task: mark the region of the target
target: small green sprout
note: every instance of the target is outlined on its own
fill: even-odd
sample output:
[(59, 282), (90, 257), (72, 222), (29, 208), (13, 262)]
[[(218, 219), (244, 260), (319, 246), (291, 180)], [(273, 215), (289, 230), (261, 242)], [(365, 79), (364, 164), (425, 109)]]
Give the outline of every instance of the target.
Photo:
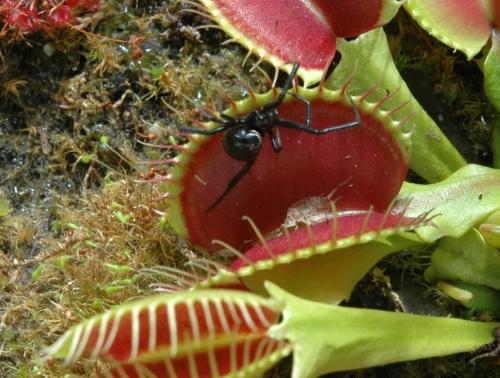
[(37, 266), (38, 267), (34, 269), (31, 274), (31, 277), (33, 281), (38, 281), (36, 280), (40, 279), (42, 273), (44, 269), (44, 266), (41, 264)]
[(11, 209), (9, 201), (5, 199), (1, 198), (0, 199), (0, 217), (2, 217), (8, 215), (11, 211)]
[(62, 255), (64, 256), (59, 256), (56, 260), (55, 264), (58, 269), (63, 270), (65, 269), (66, 263), (70, 260), (71, 256), (67, 255)]
[(94, 242), (91, 240), (85, 240), (84, 243), (84, 245), (90, 248), (97, 248), (98, 245)]
[(77, 161), (77, 162), (80, 161), (85, 164), (90, 164), (94, 159), (95, 158), (94, 155), (90, 154), (83, 154)]
[(109, 263), (106, 263), (104, 264), (107, 269), (114, 273), (122, 274), (134, 272), (134, 269), (131, 267), (127, 265), (121, 265)]
[(121, 223), (126, 224), (129, 222), (132, 216), (129, 214), (125, 214), (122, 212), (118, 210), (119, 211), (115, 211), (114, 214), (115, 216)]

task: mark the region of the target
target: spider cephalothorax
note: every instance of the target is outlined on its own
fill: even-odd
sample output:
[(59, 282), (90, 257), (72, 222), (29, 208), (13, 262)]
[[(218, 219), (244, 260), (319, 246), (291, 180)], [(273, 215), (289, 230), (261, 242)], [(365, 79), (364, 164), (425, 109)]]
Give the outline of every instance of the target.
[(273, 131), (278, 126), (302, 131), (316, 135), (321, 135), (359, 126), (361, 122), (359, 113), (356, 107), (352, 107), (355, 116), (355, 120), (319, 129), (313, 128), (311, 124), (312, 112), (311, 103), (303, 97), (293, 94), (296, 99), (304, 103), (306, 110), (305, 123), (301, 123), (280, 117), (278, 108), (283, 102), (291, 87), (299, 66), (298, 64), (294, 64), (293, 68), (278, 96), (275, 100), (243, 116), (236, 118), (222, 113), (219, 117), (209, 117), (209, 120), (221, 126), (209, 130), (185, 128), (179, 130), (184, 133), (199, 134), (208, 136), (223, 132), (223, 144), (225, 152), (232, 158), (247, 163), (232, 178), (223, 192), (211, 206), (206, 208), (207, 213), (216, 207), (250, 169), (254, 163), (261, 149), (264, 136), (269, 134), (274, 152), (279, 153), (282, 149), (282, 145), (279, 130)]

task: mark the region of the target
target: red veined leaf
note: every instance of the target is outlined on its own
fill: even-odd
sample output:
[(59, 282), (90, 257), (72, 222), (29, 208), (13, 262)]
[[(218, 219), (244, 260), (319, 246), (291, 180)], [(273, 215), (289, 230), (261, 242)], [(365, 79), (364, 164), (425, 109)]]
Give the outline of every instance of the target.
[(470, 59), (479, 52), (486, 43), (491, 33), (491, 26), (487, 18), (482, 0), (409, 0), (405, 5), (406, 9), (417, 22), (432, 35), (443, 43), (455, 49), (463, 51)]
[(235, 41), (241, 44), (261, 59), (268, 61), (278, 68), (284, 68), (289, 71), (292, 67), (286, 63), (299, 63), (301, 67), (299, 73), (307, 86), (320, 81), (328, 65), (332, 62), (336, 47), (336, 37), (353, 36), (367, 31), (385, 23), (397, 12), (401, 2), (393, 0), (312, 0), (308, 1), (296, 0), (200, 0), (205, 12)]
[(389, 210), (387, 213), (360, 211), (347, 211), (334, 214), (329, 220), (309, 226), (303, 226), (294, 231), (266, 241), (265, 245), (261, 244), (256, 245), (245, 252), (246, 260), (238, 259), (231, 266), (231, 270), (237, 270), (245, 266), (249, 265), (249, 261), (256, 263), (264, 260), (275, 259), (291, 253), (300, 255), (300, 251), (312, 250), (316, 248), (323, 249), (322, 245), (329, 244), (331, 249), (339, 240), (343, 240), (343, 245), (347, 246), (346, 239), (354, 235), (354, 244), (376, 239), (382, 233), (396, 229), (400, 231), (409, 229), (420, 223), (421, 219), (408, 218), (401, 214), (391, 214)]
[(107, 378), (113, 377), (120, 378), (141, 378), (194, 377), (203, 378), (231, 376), (236, 373), (242, 377), (250, 377), (261, 374), (280, 359), (284, 354), (288, 353), (289, 347), (286, 343), (262, 336), (251, 339), (247, 339), (241, 342), (236, 342), (229, 346), (210, 348), (204, 354), (189, 354), (185, 357), (172, 359), (166, 358), (162, 360), (139, 362), (132, 364), (112, 365), (104, 370), (101, 376)]
[(404, 2), (391, 0), (314, 0), (310, 2), (323, 14), (323, 16), (328, 22), (337, 37), (353, 37), (366, 32), (384, 24), (391, 20), (397, 12), (400, 6)]
[(267, 329), (277, 321), (280, 314), (274, 302), (250, 293), (227, 290), (201, 290), (161, 295), (126, 304), (83, 322), (66, 332), (47, 352), (51, 356), (64, 359), (65, 364), (70, 364), (83, 357), (100, 359), (111, 367), (103, 372), (103, 376), (140, 377), (198, 376), (211, 377), (215, 371), (224, 374), (246, 369), (263, 371), (290, 352), (289, 345), (270, 339), (266, 336)]

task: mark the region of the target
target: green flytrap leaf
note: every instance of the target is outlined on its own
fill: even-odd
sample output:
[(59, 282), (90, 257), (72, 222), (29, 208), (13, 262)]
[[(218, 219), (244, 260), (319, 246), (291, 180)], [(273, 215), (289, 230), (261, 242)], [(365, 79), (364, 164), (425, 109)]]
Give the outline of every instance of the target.
[(427, 279), (434, 281), (442, 280), (461, 281), (472, 284), (489, 286), (500, 291), (500, 251), (488, 245), (477, 230), (473, 229), (460, 238), (453, 238), (447, 237), (442, 239), (432, 255), (431, 261), (431, 265), (427, 270), (425, 274)]
[(387, 91), (391, 94), (384, 101), (383, 108), (402, 106), (395, 115), (396, 118), (410, 117), (415, 126), (415, 130), (412, 139), (412, 158), (410, 162), (410, 168), (428, 181), (433, 182), (442, 180), (466, 164), (463, 158), (413, 96), (398, 71), (394, 63), (385, 34), (382, 27), (361, 35), (353, 41), (339, 40), (337, 47), (342, 56), (341, 61), (327, 81), (326, 86), (330, 88), (338, 88), (351, 76), (350, 93), (355, 94), (365, 93), (373, 88), (368, 100), (375, 101), (387, 97)]
[[(500, 31), (495, 29), (492, 31), (492, 46), (484, 62), (484, 86), (485, 92), (489, 100), (500, 114)], [(498, 168), (500, 168), (500, 116), (498, 116), (494, 126), (492, 142), (493, 158), (493, 165)]]
[(478, 231), (480, 232), (484, 239), (487, 244), (500, 250), (500, 211), (496, 211), (486, 218), (482, 224), (478, 227)]
[(283, 322), (271, 327), (268, 332), (271, 337), (290, 341), (294, 347), (292, 378), (310, 378), (331, 372), (357, 369), (403, 361), (407, 361), (470, 351), (493, 340), (492, 331), (499, 323), (487, 323), (448, 318), (425, 316), (327, 305), (309, 301), (293, 296), (269, 282), (266, 287), (274, 299), (282, 303), (283, 309)]
[(377, 240), (345, 248), (333, 249), (327, 253), (317, 255), (308, 259), (298, 260), (292, 264), (277, 265), (271, 270), (256, 271), (246, 277), (242, 278), (242, 282), (254, 292), (265, 295), (263, 283), (267, 280), (285, 288), (296, 295), (316, 301), (328, 303), (338, 303), (349, 298), (355, 286), (378, 261), (390, 254), (409, 248), (421, 245), (421, 241), (410, 233), (402, 233), (398, 235), (393, 235), (384, 240)]
[[(241, 258), (229, 267), (221, 267), (213, 275), (213, 265), (205, 267), (206, 272), (187, 276), (196, 287), (207, 287), (243, 284), (255, 293), (268, 295), (263, 283), (270, 281), (295, 295), (312, 300), (329, 303), (336, 303), (349, 298), (354, 287), (379, 260), (392, 253), (408, 248), (420, 246), (423, 242), (412, 232), (427, 221), (426, 213), (414, 218), (405, 218), (402, 213), (393, 215), (389, 209), (386, 213), (371, 212), (350, 214), (334, 213), (331, 220), (298, 229), (257, 245), (243, 253), (233, 250)], [(168, 268), (156, 269), (151, 272), (161, 277), (164, 271), (172, 270)], [(196, 266), (204, 266), (202, 262)]]
[(404, 6), (409, 13), (419, 24), (423, 28), (430, 34), (443, 43), (455, 49), (460, 50), (466, 54), (469, 59), (473, 58), (482, 48), (486, 43), (492, 30), (486, 14), (485, 9), (487, 1), (481, 0), (408, 0)]
[(476, 229), (472, 229), (460, 238), (454, 238), (446, 237), (440, 240), (438, 246), (432, 254), (431, 264), (425, 272), (425, 278), (430, 281), (435, 282), (437, 287), (445, 294), (460, 302), (465, 306), (473, 310), (489, 312), (500, 317), (500, 251), (488, 244), (485, 239)]
[(492, 45), (484, 63), (484, 85), (486, 94), (492, 104), (499, 113), (500, 111), (500, 31), (495, 29), (492, 31)]
[(282, 358), (294, 352), (293, 378), (307, 378), (326, 373), (470, 351), (491, 341), (494, 324), (447, 318), (439, 318), (373, 310), (357, 309), (317, 303), (297, 297), (268, 282), (266, 286), (272, 298), (266, 299), (254, 294), (233, 290), (204, 290), (163, 294), (124, 304), (74, 326), (46, 350), (47, 355), (62, 360), (67, 366), (83, 358), (100, 360), (100, 376), (111, 377), (259, 377)]
[(464, 306), (474, 311), (486, 312), (493, 314), (496, 318), (500, 317), (500, 291), (487, 287), (488, 286), (475, 285), (462, 282), (454, 282), (438, 281), (436, 285), (439, 290), (448, 296), (460, 302)]
[(419, 184), (405, 183), (398, 196), (399, 205), (406, 207), (405, 215), (412, 217), (428, 211), (434, 216), (432, 224), (419, 227), (415, 232), (424, 241), (430, 243), (444, 236), (449, 236), (457, 238), (463, 235), (473, 227), (477, 225), (489, 215), (500, 208), (500, 170), (485, 167), (471, 164), (459, 170), (446, 179), (438, 183), (425, 185)]

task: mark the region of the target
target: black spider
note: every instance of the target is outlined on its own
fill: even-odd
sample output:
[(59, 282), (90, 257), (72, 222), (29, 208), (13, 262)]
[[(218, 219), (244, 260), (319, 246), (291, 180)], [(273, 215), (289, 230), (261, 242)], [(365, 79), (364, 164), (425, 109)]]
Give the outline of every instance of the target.
[(296, 62), (281, 91), (276, 100), (265, 105), (260, 109), (249, 113), (239, 118), (235, 118), (222, 113), (219, 118), (207, 115), (206, 119), (222, 125), (210, 130), (187, 128), (180, 128), (180, 132), (204, 135), (213, 135), (220, 132), (224, 132), (223, 141), (223, 146), (227, 154), (237, 160), (247, 162), (244, 166), (229, 182), (225, 190), (205, 212), (207, 213), (216, 207), (250, 169), (255, 161), (262, 146), (263, 138), (266, 133), (270, 136), (273, 150), (278, 154), (282, 148), (281, 140), (278, 133), (273, 133), (273, 128), (279, 126), (291, 129), (300, 130), (312, 134), (319, 135), (359, 126), (361, 122), (357, 108), (352, 105), (356, 120), (322, 129), (311, 128), (311, 103), (305, 99), (292, 93), (289, 93), (306, 105), (306, 119), (304, 125), (291, 120), (280, 118), (277, 108), (282, 103), (291, 87), (299, 66)]

